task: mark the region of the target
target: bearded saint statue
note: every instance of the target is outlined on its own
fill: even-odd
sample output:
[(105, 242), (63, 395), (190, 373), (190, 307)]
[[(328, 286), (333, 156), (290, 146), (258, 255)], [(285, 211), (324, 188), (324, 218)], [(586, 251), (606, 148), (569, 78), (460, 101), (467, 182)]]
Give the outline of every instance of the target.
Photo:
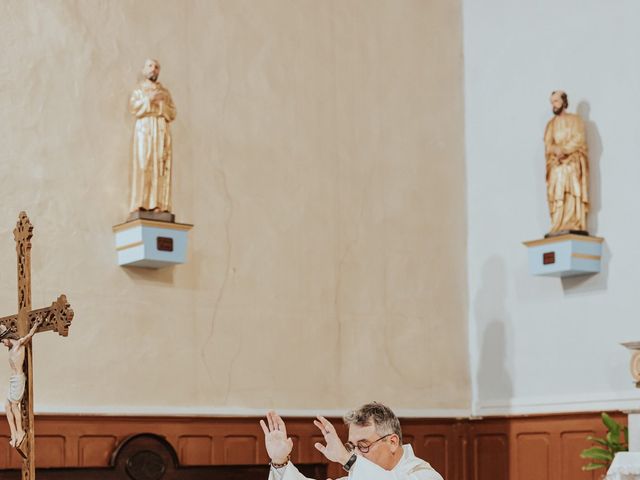
[(567, 94), (562, 91), (553, 91), (550, 100), (554, 116), (547, 124), (544, 136), (546, 163), (547, 198), (551, 219), (551, 228), (548, 235), (556, 235), (566, 233), (587, 234), (587, 215), (589, 208), (588, 186), (589, 182), (588, 151), (586, 140), (584, 122), (578, 115), (567, 112), (568, 102)]

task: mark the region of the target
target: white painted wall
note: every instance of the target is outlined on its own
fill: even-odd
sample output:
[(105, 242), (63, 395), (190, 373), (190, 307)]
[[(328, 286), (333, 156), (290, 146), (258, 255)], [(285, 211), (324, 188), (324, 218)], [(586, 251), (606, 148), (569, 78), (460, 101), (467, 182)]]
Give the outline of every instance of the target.
[[(589, 410), (640, 407), (640, 392), (633, 387), (628, 370), (629, 353), (617, 342), (640, 339), (640, 199), (636, 193), (640, 184), (640, 27), (640, 1), (566, 0), (558, 1), (466, 0), (463, 9), (464, 26), (469, 280), (470, 346), (475, 415)], [(533, 277), (527, 272), (526, 249), (520, 242), (541, 237), (549, 228), (544, 186), (543, 130), (551, 114), (548, 98), (551, 91), (560, 88), (568, 91), (571, 111), (578, 111), (587, 123), (592, 173), (592, 209), (589, 232), (606, 238), (603, 272), (595, 276), (566, 280)]]

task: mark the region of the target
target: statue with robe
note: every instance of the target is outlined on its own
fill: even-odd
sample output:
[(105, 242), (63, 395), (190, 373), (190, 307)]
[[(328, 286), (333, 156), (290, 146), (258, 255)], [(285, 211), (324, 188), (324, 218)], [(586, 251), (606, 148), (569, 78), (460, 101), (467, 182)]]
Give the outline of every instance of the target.
[(155, 60), (146, 59), (142, 72), (143, 78), (131, 95), (129, 102), (129, 110), (135, 118), (135, 122), (132, 145), (132, 166), (130, 212), (144, 211), (161, 212), (171, 212), (171, 191), (172, 145), (169, 124), (175, 119), (176, 110), (169, 91), (158, 80), (161, 65)]
[(588, 194), (589, 178), (588, 153), (584, 123), (578, 115), (567, 112), (568, 102), (567, 94), (562, 91), (554, 91), (550, 99), (554, 116), (547, 124), (544, 136), (546, 167), (547, 198), (551, 219), (551, 227), (548, 236), (570, 233), (587, 234), (587, 214), (589, 210), (589, 198)]

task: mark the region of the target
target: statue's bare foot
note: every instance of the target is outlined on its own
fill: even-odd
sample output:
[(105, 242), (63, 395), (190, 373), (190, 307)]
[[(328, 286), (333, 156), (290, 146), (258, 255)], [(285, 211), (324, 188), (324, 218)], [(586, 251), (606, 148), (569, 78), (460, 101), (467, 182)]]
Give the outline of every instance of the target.
[(14, 446), (17, 448), (19, 448), (22, 444), (26, 436), (26, 432), (24, 431), (22, 431), (17, 433), (16, 441)]
[(9, 442), (9, 443), (11, 447), (15, 447), (15, 437), (12, 436)]

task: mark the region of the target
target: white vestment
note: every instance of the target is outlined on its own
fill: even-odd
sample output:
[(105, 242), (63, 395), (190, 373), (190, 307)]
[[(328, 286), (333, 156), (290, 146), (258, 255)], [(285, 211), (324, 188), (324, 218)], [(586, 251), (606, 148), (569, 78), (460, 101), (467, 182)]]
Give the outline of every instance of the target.
[[(416, 457), (411, 446), (407, 444), (403, 446), (403, 455), (399, 463), (390, 471), (382, 468), (362, 456), (358, 456), (347, 477), (341, 477), (339, 480), (443, 480), (442, 476), (430, 466), (427, 462)], [(291, 462), (286, 467), (279, 469), (271, 468), (269, 480), (313, 480), (304, 477)]]

